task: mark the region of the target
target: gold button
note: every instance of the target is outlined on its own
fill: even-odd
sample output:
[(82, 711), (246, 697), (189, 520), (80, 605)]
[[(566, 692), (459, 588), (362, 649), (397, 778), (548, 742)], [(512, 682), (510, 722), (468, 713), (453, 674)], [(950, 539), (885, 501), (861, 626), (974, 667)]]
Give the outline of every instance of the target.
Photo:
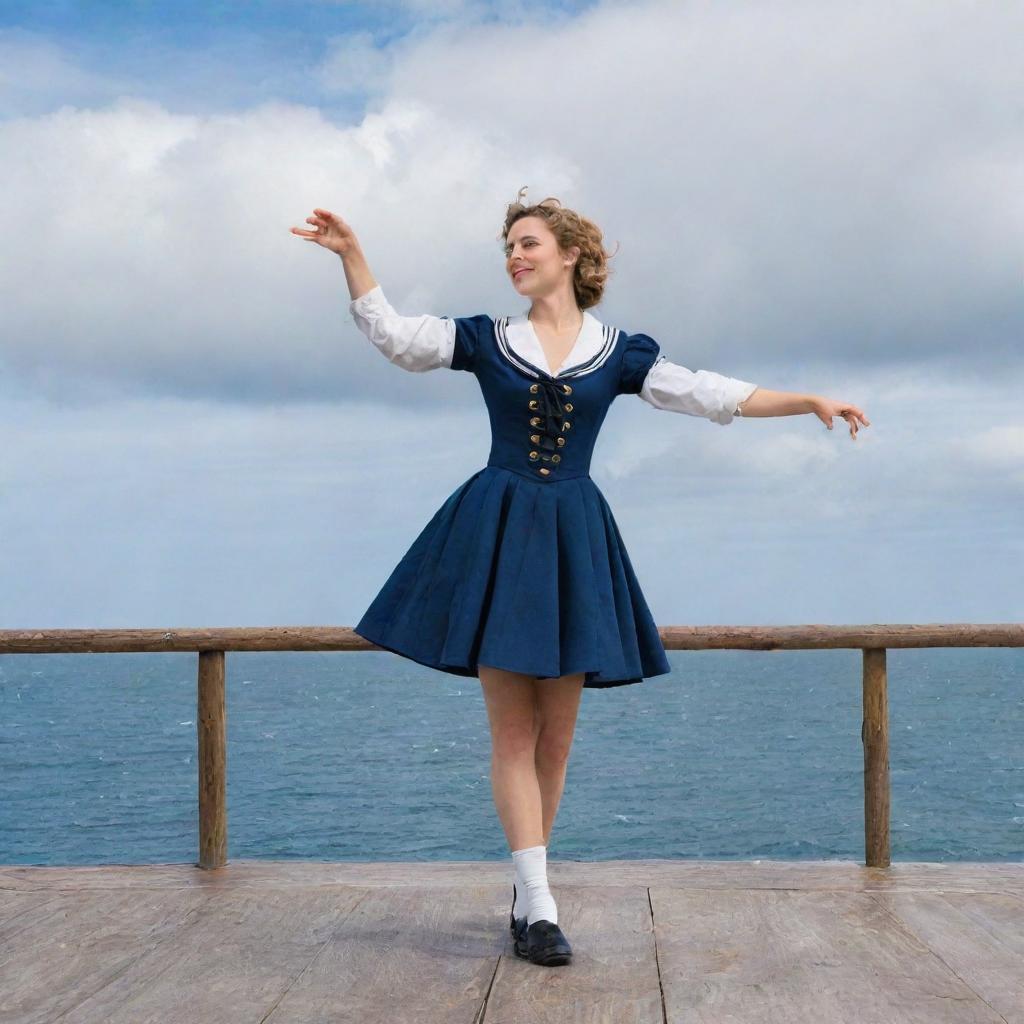
[(531, 451), (529, 454), (529, 458), (532, 460), (537, 460), (539, 456), (538, 451)]
[(573, 410), (573, 405), (570, 403), (566, 403), (564, 407), (565, 411), (570, 412)]
[(529, 422), (531, 426), (539, 426), (541, 423), (541, 417), (532, 417)]
[(565, 438), (561, 437), (557, 437), (556, 441), (559, 446), (564, 446), (565, 444)]
[(535, 410), (538, 408), (538, 404), (536, 400), (530, 400), (528, 404), (531, 410)]
[(535, 383), (530, 386), (530, 392), (533, 393), (537, 393), (539, 390), (539, 385)]
[(548, 475), (551, 471), (547, 468), (543, 468), (543, 467), (539, 469), (539, 472), (544, 475)]
[(570, 421), (562, 421), (562, 431), (566, 431), (570, 429), (572, 425)]
[(560, 454), (555, 454), (551, 456), (551, 461), (554, 463), (559, 463), (561, 458)]
[(535, 444), (540, 444), (540, 434), (531, 434), (530, 437), (531, 442)]
[(563, 390), (565, 394), (571, 394), (572, 392), (572, 387), (566, 384), (564, 385), (563, 386)]

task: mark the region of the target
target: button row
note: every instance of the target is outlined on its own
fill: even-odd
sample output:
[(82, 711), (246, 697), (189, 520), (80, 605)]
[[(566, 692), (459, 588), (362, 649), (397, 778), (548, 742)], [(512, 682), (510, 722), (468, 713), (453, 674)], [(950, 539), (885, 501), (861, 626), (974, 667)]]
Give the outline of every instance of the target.
[[(530, 384), (530, 392), (542, 396), (538, 399), (531, 399), (528, 403), (530, 411), (541, 411), (543, 415), (530, 417), (529, 421), (530, 427), (542, 427), (544, 431), (530, 434), (530, 441), (539, 448), (552, 449), (565, 446), (566, 438), (559, 435), (571, 429), (572, 423), (564, 418), (564, 414), (574, 411), (571, 402), (562, 403), (558, 393), (568, 395), (572, 393), (572, 387), (567, 384), (558, 385), (553, 381)], [(545, 454), (535, 449), (528, 452), (531, 462), (550, 462), (553, 466), (561, 462), (560, 453)], [(547, 466), (539, 466), (537, 472), (546, 477), (552, 472)]]

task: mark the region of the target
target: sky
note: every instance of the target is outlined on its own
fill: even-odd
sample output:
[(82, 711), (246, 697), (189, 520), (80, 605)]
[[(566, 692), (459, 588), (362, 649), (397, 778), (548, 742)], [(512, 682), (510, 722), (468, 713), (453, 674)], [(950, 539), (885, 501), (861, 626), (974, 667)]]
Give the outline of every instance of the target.
[(597, 319), (656, 338), (669, 360), (785, 390), (855, 403), (871, 420), (854, 442), (841, 418), (830, 432), (815, 415), (738, 419), (725, 426), (621, 396), (610, 410), (592, 461), (658, 625), (785, 625), (1024, 621), (1022, 262), (1024, 227), (1024, 7), (1011, 3), (822, 0), (586, 3), (264, 2), (0, 3), (0, 629), (353, 625), (444, 499), (487, 461), (488, 416), (472, 374), (407, 372), (389, 363), (353, 325), (341, 260), (288, 232), (321, 205), (350, 222), (387, 297), (402, 314), (499, 315), (526, 312), (504, 272), (499, 236), (506, 207), (524, 185), (531, 202), (553, 195), (601, 225), (614, 268)]

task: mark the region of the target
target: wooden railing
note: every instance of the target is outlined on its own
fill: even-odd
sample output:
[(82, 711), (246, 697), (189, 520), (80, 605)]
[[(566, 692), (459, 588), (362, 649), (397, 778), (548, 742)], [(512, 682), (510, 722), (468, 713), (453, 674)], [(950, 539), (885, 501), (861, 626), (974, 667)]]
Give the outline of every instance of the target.
[[(0, 630), (0, 654), (42, 654), (162, 652), (198, 652), (197, 733), (198, 752), (199, 868), (214, 869), (227, 864), (225, 656), (226, 651), (341, 651), (382, 650), (345, 627), (254, 627), (164, 630), (152, 629), (106, 629)], [(821, 625), (746, 627), (738, 626), (662, 627), (659, 631), (666, 650), (742, 649), (755, 650), (861, 649), (863, 655), (862, 674), (865, 864), (870, 867), (890, 866), (890, 781), (886, 651), (890, 648), (975, 647), (1024, 647), (1024, 624), (944, 624), (851, 626)]]

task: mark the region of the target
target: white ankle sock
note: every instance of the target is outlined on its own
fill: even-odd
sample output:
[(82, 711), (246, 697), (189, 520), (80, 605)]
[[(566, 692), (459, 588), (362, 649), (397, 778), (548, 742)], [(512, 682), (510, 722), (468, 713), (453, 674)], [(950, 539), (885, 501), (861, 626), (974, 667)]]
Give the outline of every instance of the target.
[(520, 918), (525, 910), (528, 925), (538, 920), (546, 919), (557, 925), (557, 907), (548, 886), (546, 863), (546, 846), (539, 845), (512, 852), (516, 875), (516, 916)]

